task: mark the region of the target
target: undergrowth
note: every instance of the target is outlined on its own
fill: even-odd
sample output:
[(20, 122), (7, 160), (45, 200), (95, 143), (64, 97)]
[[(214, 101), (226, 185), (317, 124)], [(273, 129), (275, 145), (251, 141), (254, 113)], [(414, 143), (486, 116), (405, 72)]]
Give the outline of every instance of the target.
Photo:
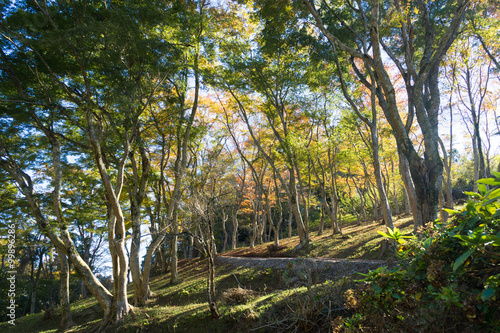
[[(398, 266), (391, 269), (383, 267), (366, 274), (361, 288), (350, 290), (346, 293), (346, 306), (357, 314), (342, 322), (338, 322), (336, 330), (372, 332), (378, 331), (399, 332), (500, 332), (500, 229), (500, 173), (494, 172), (495, 177), (478, 181), (479, 193), (465, 193), (470, 196), (467, 205), (460, 211), (447, 211), (453, 215), (448, 223), (437, 222), (428, 224), (418, 237), (406, 237), (396, 229), (382, 234), (391, 239), (401, 259)], [(486, 184), (493, 188), (488, 190)]]

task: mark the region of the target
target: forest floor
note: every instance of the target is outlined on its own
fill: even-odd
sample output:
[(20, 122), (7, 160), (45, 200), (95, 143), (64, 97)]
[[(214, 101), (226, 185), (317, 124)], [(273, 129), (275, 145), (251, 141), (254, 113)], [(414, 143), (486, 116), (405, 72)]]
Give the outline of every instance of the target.
[[(235, 257), (251, 257), (306, 258), (339, 258), (362, 259), (387, 259), (385, 251), (385, 247), (381, 247), (382, 236), (376, 231), (385, 231), (386, 229), (381, 220), (371, 221), (357, 225), (353, 216), (347, 216), (345, 225), (343, 225), (341, 234), (332, 234), (331, 228), (326, 228), (322, 235), (317, 236), (317, 232), (310, 232), (311, 244), (299, 250), (295, 250), (296, 245), (300, 242), (298, 236), (281, 239), (278, 248), (274, 247), (272, 242), (264, 243), (256, 246), (252, 249), (249, 247), (241, 247), (234, 250), (229, 250), (220, 254), (220, 256)], [(401, 232), (409, 234), (413, 231), (413, 221), (410, 215), (398, 215), (393, 217), (395, 227), (399, 228)]]
[[(221, 253), (216, 260), (216, 286), (220, 316), (218, 320), (211, 318), (208, 309), (206, 292), (207, 288), (207, 260), (195, 259), (184, 259), (179, 261), (179, 283), (170, 284), (168, 274), (155, 276), (151, 280), (152, 296), (146, 307), (136, 308), (133, 316), (129, 316), (117, 326), (109, 328), (107, 332), (235, 332), (331, 332), (331, 322), (335, 317), (351, 315), (344, 305), (344, 292), (354, 287), (362, 276), (354, 273), (367, 271), (392, 261), (391, 250), (385, 250), (377, 230), (386, 231), (379, 221), (370, 221), (359, 226), (352, 222), (344, 224), (342, 235), (331, 235), (331, 229), (326, 229), (321, 237), (312, 232), (311, 244), (299, 251), (293, 250), (298, 243), (298, 237), (282, 239), (277, 249), (270, 243), (261, 244), (252, 249), (247, 247)], [(5, 323), (0, 323), (0, 329), (12, 332), (56, 332), (60, 319), (57, 308), (55, 314), (46, 319), (43, 312), (16, 319), (16, 326)], [(72, 316), (77, 325), (70, 332), (85, 332), (97, 325), (102, 317), (102, 312), (94, 297), (72, 303)], [(411, 218), (407, 216), (395, 217), (394, 225), (406, 233), (411, 233), (413, 229)], [(132, 298), (132, 287), (128, 295)]]

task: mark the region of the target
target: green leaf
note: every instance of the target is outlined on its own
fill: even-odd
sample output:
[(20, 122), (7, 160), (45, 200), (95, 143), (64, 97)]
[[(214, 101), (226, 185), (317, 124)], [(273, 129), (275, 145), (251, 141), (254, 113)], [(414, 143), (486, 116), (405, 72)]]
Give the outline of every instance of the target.
[(456, 260), (453, 266), (453, 272), (455, 272), (470, 256), (474, 251), (474, 249), (469, 249), (468, 251), (463, 254), (457, 259)]
[(500, 181), (494, 178), (484, 178), (486, 179), (481, 179), (477, 181), (478, 184), (482, 184), (496, 186), (500, 186)]
[(482, 195), (484, 196), (487, 191), (487, 187), (482, 182), (481, 184), (478, 180), (478, 192)]
[(379, 234), (386, 238), (393, 238), (388, 234), (386, 233), (381, 231), (377, 231)]
[(490, 199), (496, 199), (500, 197), (500, 188), (498, 188), (491, 192), (488, 196)]
[(494, 178), (500, 179), (500, 172), (494, 171), (490, 172), (496, 177)]
[(443, 209), (444, 211), (451, 215), (452, 214), (457, 214), (461, 212), (452, 209), (444, 208)]
[(496, 290), (496, 288), (489, 288), (489, 287), (483, 291), (481, 295), (482, 302), (483, 301), (485, 301), (490, 298), (495, 294)]
[(480, 195), (478, 193), (472, 192), (464, 191), (464, 194), (468, 196), (473, 197), (480, 198)]
[(430, 237), (426, 239), (423, 243), (423, 247), (426, 249), (428, 249), (432, 243), (434, 239), (435, 238)]

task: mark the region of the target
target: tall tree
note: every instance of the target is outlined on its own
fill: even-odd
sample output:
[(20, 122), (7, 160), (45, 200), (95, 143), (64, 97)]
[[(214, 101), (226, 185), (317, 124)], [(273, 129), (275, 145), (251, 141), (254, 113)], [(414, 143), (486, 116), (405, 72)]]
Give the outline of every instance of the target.
[[(105, 310), (105, 319), (103, 324), (124, 318), (131, 309), (127, 300), (126, 279), (128, 260), (125, 249), (125, 224), (120, 196), (124, 182), (124, 171), (131, 147), (137, 138), (139, 121), (157, 84), (151, 77), (172, 53), (173, 47), (162, 38), (144, 38), (162, 17), (159, 13), (163, 7), (153, 4), (149, 7), (133, 2), (111, 6), (104, 4), (30, 3), (18, 2), (2, 20), (2, 59), (4, 71), (20, 95), (15, 101), (31, 110), (31, 119), (50, 142), (53, 157), (55, 196), (56, 213), (61, 229), (62, 240), (47, 230), (46, 217), (40, 210), (29, 179), (12, 157), (8, 149), (4, 149), (4, 166), (12, 174), (30, 202), (40, 227), (61, 250), (67, 254), (84, 279), (89, 289), (99, 301)], [(60, 142), (61, 138), (78, 146), (78, 153), (90, 153), (99, 172), (106, 199), (108, 219), (108, 240), (113, 263), (113, 296), (100, 284), (80, 256), (73, 252), (74, 246), (68, 234), (60, 205)], [(71, 140), (64, 130), (77, 133), (83, 141)], [(30, 82), (36, 83), (36, 89), (26, 89)], [(42, 25), (35, 24), (37, 16), (45, 21)], [(32, 23), (25, 25), (26, 17)], [(144, 90), (138, 89), (140, 81)]]
[[(419, 224), (434, 220), (437, 216), (438, 194), (441, 187), (443, 166), (439, 156), (438, 133), (438, 116), (440, 101), (440, 95), (438, 83), (440, 62), (455, 39), (470, 1), (466, 0), (443, 6), (439, 3), (428, 1), (396, 1), (392, 3), (381, 3), (377, 1), (349, 1), (342, 5), (324, 2), (318, 4), (310, 0), (304, 0), (303, 3), (313, 18), (313, 22), (327, 39), (335, 53), (339, 56), (346, 54), (352, 59), (359, 59), (365, 71), (360, 69), (355, 61), (350, 62), (360, 81), (376, 94), (378, 102), (393, 130), (399, 150), (408, 161), (410, 171), (417, 195), (418, 210), (422, 212), (422, 221), (414, 221)], [(405, 123), (396, 101), (396, 90), (390, 74), (390, 66), (386, 54), (404, 79), (408, 97), (408, 111)], [(408, 134), (415, 115), (424, 138), (424, 154), (423, 158), (418, 154)], [(367, 81), (367, 77), (372, 78), (371, 82)]]

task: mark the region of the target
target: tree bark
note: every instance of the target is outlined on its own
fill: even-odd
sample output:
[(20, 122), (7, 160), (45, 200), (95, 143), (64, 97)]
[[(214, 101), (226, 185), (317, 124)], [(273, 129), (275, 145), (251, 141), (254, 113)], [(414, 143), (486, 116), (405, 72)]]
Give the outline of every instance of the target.
[(418, 229), (423, 226), (423, 219), (421, 211), (418, 209), (417, 194), (416, 194), (412, 179), (410, 175), (409, 170), (408, 162), (403, 153), (398, 154), (399, 158), (399, 168), (400, 174), (402, 178), (409, 204), (409, 208), (413, 217), (414, 223), (414, 232), (417, 232)]
[(69, 290), (70, 282), (69, 284), (70, 271), (67, 256), (63, 252), (56, 248), (59, 257), (60, 263), (60, 301), (61, 317), (61, 321), (59, 327), (59, 331), (63, 332), (75, 325), (72, 319), (70, 303), (70, 297)]
[(237, 248), (238, 234), (238, 226), (237, 209), (235, 209), (233, 208), (231, 212), (231, 216), (233, 228), (232, 237), (232, 242), (231, 246), (232, 250), (235, 250)]
[(225, 253), (228, 240), (228, 234), (226, 230), (226, 223), (228, 219), (228, 217), (226, 214), (225, 210), (223, 208), (222, 213), (222, 226), (224, 237), (224, 241), (222, 251), (223, 253), (224, 251)]
[(215, 248), (213, 230), (213, 221), (210, 216), (207, 222), (208, 230), (208, 242), (207, 246), (208, 262), (208, 274), (207, 285), (209, 309), (211, 313), (212, 318), (218, 319), (220, 315), (219, 314), (217, 305), (215, 285), (215, 262), (214, 264)]
[(132, 309), (128, 302), (127, 295), (127, 284), (128, 260), (125, 248), (125, 225), (123, 213), (119, 201), (120, 195), (123, 187), (125, 163), (129, 153), (130, 143), (127, 136), (124, 142), (124, 152), (122, 157), (118, 164), (115, 188), (114, 188), (104, 162), (99, 138), (96, 132), (92, 113), (87, 105), (86, 116), (89, 136), (94, 156), (106, 193), (108, 208), (108, 239), (113, 266), (113, 281), (114, 283), (112, 308), (105, 315), (104, 326), (108, 320), (112, 322), (122, 320)]
[(132, 281), (134, 289), (134, 295), (133, 302), (134, 306), (145, 305), (148, 298), (148, 295), (144, 293), (142, 277), (139, 256), (141, 246), (141, 207), (146, 194), (146, 189), (150, 172), (150, 164), (144, 148), (139, 139), (139, 150), (141, 157), (142, 172), (140, 176), (133, 151), (130, 154), (130, 160), (132, 168), (132, 174), (129, 186), (129, 193), (132, 228), (130, 255), (129, 261), (130, 263), (130, 270), (132, 277)]

